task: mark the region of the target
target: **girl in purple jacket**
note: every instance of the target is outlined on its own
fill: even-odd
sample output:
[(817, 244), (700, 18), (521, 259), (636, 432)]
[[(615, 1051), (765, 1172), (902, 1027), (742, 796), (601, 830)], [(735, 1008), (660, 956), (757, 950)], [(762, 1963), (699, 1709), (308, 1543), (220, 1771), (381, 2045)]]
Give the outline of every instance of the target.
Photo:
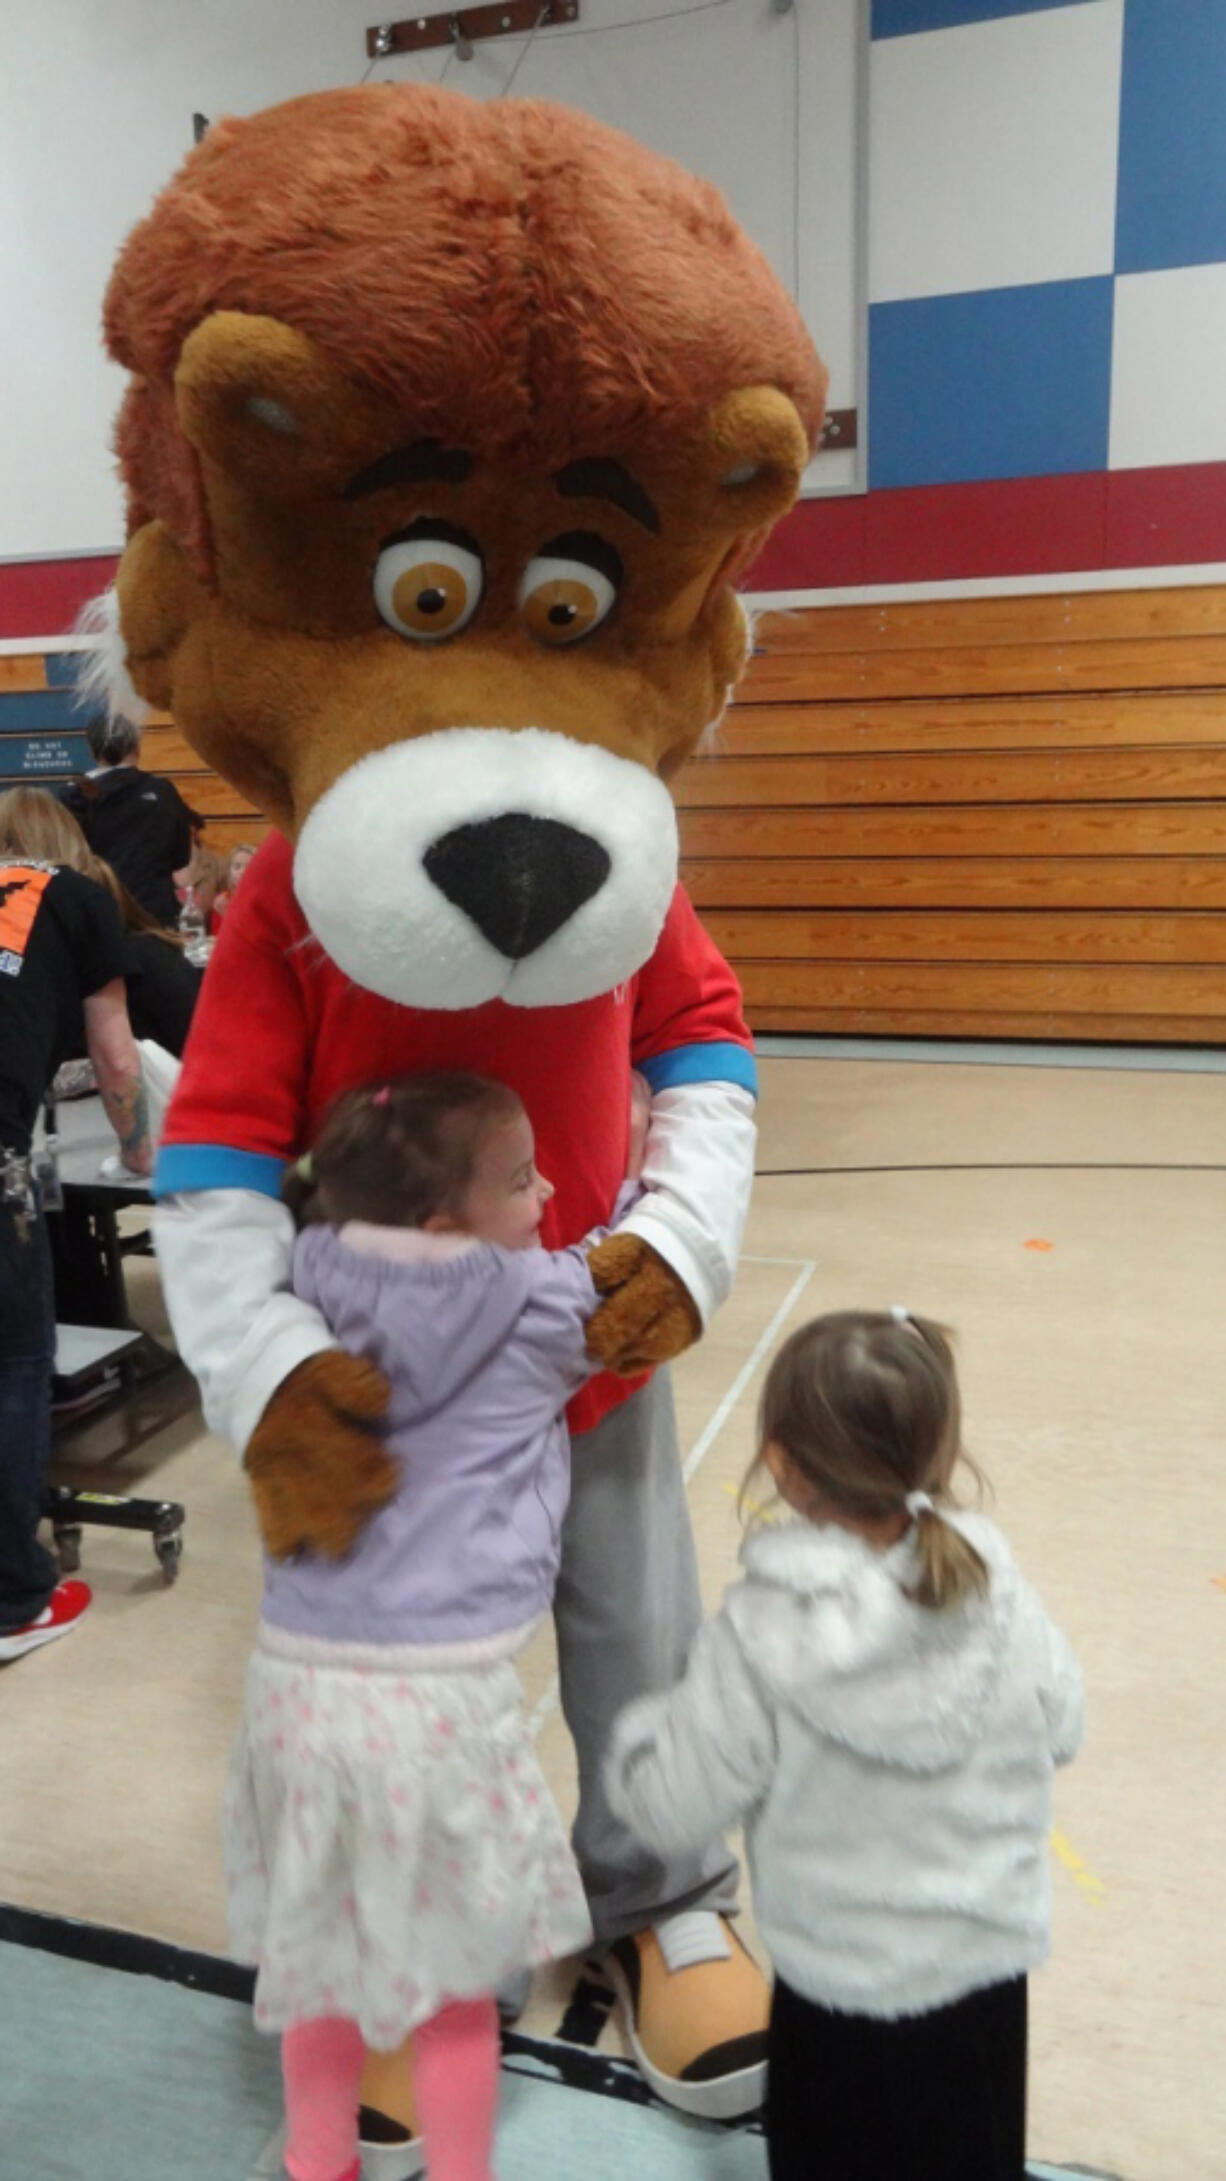
[(565, 1404), (590, 1371), (583, 1335), (598, 1298), (582, 1246), (551, 1253), (538, 1246), (541, 1215), (553, 1189), (535, 1168), (533, 1133), (519, 1098), (503, 1086), (455, 1073), (402, 1078), (343, 1096), (286, 1191), (302, 1225), (294, 1258), (294, 1291), (321, 1311), (344, 1349), (370, 1360), (391, 1384), (386, 1443), (401, 1462), (401, 1484), (344, 1558), (266, 1562), (262, 1616), (226, 1804), (227, 1872), (234, 1951), (257, 1966), (255, 2022), (282, 2035), (290, 2181), (349, 2181), (358, 2174), (357, 2105), (364, 2046), (392, 2050), (413, 2032), (416, 2091), (434, 2181), (488, 2181), (499, 2073), (495, 1989), (524, 1967), (581, 1949), (591, 1936), (582, 1883), (526, 1727), (513, 1659), (551, 1607), (570, 1480)]

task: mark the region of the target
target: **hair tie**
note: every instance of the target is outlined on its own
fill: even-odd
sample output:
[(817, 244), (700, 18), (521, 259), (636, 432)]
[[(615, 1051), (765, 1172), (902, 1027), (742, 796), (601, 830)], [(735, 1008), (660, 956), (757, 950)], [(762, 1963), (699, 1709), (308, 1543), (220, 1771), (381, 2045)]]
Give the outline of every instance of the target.
[(904, 1504), (908, 1515), (915, 1519), (924, 1514), (936, 1514), (937, 1510), (931, 1497), (926, 1491), (917, 1490), (907, 1493)]
[(388, 1104), (390, 1097), (390, 1085), (385, 1084), (374, 1093), (372, 1101), (374, 1106), (382, 1108)]
[(314, 1182), (313, 1157), (309, 1151), (295, 1162), (294, 1171), (300, 1181), (309, 1186)]
[(889, 1314), (896, 1323), (903, 1324), (909, 1323), (909, 1312), (906, 1306), (899, 1303), (895, 1303), (890, 1306)]

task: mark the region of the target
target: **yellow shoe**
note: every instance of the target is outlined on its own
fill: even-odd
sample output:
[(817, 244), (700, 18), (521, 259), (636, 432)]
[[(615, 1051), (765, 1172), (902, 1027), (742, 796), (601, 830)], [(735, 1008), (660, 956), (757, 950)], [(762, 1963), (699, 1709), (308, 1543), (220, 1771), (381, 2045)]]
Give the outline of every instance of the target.
[(770, 1993), (768, 1983), (727, 1920), (710, 1911), (689, 1911), (612, 1944), (605, 1965), (622, 2007), (629, 2041), (640, 2070), (659, 2099), (691, 2115), (728, 2121), (756, 2111), (765, 2100)]
[(367, 2051), (360, 2092), (359, 2131), (363, 2181), (411, 2181), (425, 2171), (425, 2140), (417, 2132), (412, 2082), (410, 2041), (406, 2041), (396, 2052)]

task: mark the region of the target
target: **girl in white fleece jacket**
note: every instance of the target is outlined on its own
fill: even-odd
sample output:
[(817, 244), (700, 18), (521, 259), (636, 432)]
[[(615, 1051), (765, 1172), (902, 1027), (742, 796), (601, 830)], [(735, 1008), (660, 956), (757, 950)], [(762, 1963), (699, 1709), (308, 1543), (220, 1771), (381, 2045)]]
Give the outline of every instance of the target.
[(1046, 1956), (1049, 1938), (1048, 1838), (1053, 1768), (1074, 1756), (1082, 1731), (1082, 1681), (1075, 1659), (990, 1521), (954, 1511), (948, 1491), (960, 1448), (960, 1406), (952, 1354), (941, 1328), (896, 1309), (830, 1314), (798, 1330), (775, 1358), (763, 1392), (759, 1460), (798, 1519), (752, 1529), (741, 1552), (745, 1575), (699, 1634), (680, 1685), (631, 1705), (617, 1723), (607, 1765), (610, 1801), (647, 1843), (668, 1853), (744, 1818), (758, 1924), (776, 1971), (767, 2120), (772, 2181), (1024, 2181), (1027, 1972)]

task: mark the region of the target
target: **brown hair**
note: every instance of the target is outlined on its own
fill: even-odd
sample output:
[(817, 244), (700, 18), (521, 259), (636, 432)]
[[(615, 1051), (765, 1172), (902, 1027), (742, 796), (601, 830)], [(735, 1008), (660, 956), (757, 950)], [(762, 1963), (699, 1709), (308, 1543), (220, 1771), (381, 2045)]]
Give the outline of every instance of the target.
[(360, 1220), (380, 1225), (419, 1226), (436, 1213), (457, 1214), (472, 1176), (477, 1150), (492, 1123), (519, 1115), (522, 1101), (506, 1086), (466, 1072), (432, 1072), (379, 1081), (343, 1094), (328, 1110), (310, 1153), (286, 1174), (281, 1192), (300, 1226)]
[(182, 944), (179, 935), (164, 928), (125, 887), (109, 863), (93, 853), (75, 816), (46, 788), (22, 786), (0, 794), (0, 853), (20, 856), (73, 869), (106, 889), (116, 902), (126, 931), (152, 933), (176, 948)]
[(987, 1588), (988, 1571), (978, 1551), (942, 1516), (942, 1505), (953, 1505), (950, 1481), (959, 1460), (980, 1476), (961, 1444), (961, 1404), (948, 1331), (930, 1320), (891, 1312), (845, 1311), (823, 1315), (797, 1330), (774, 1358), (763, 1389), (759, 1419), (759, 1449), (775, 1443), (827, 1504), (855, 1520), (879, 1521), (904, 1512), (909, 1494), (922, 1490), (935, 1504), (915, 1516), (920, 1575), (911, 1595), (923, 1606), (943, 1609)]
[(192, 852), (185, 867), (180, 867), (187, 873), (183, 883), (187, 886), (195, 887), (205, 881), (211, 883), (216, 891), (222, 890), (226, 874), (225, 859), (199, 839), (193, 841)]

